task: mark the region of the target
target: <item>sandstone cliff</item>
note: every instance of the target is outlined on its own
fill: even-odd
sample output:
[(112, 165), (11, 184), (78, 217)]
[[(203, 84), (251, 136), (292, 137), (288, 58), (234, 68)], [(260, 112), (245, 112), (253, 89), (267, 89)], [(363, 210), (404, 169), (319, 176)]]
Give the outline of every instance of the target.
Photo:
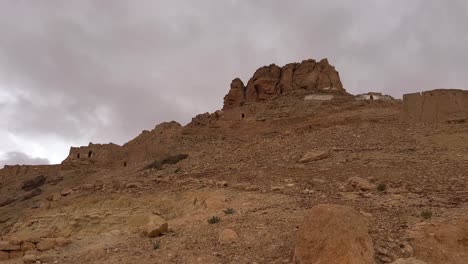
[(224, 99), (224, 105), (223, 110), (231, 109), (242, 105), (246, 102), (255, 102), (267, 100), (276, 96), (296, 92), (333, 93), (344, 94), (346, 92), (342, 84), (338, 73), (333, 66), (329, 64), (328, 60), (324, 59), (319, 62), (311, 59), (305, 60), (300, 63), (293, 63), (280, 67), (274, 64), (262, 67), (255, 72), (252, 78), (248, 82), (246, 87), (238, 77), (232, 81), (230, 90)]

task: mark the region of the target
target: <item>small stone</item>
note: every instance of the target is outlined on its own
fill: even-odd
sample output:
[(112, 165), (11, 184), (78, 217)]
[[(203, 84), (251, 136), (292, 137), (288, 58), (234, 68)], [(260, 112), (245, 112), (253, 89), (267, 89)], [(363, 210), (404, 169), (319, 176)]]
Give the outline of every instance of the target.
[(218, 241), (222, 244), (224, 244), (233, 243), (237, 241), (238, 237), (237, 233), (234, 230), (230, 229), (225, 229), (220, 232)]
[(280, 186), (275, 186), (271, 187), (271, 190), (274, 191), (279, 191), (284, 189), (284, 187)]
[(374, 216), (372, 214), (361, 210), (360, 213), (362, 215), (368, 218), (372, 218)]
[(140, 182), (129, 182), (131, 183), (128, 183), (124, 186), (127, 188), (134, 188), (139, 189), (143, 186), (142, 185)]
[(63, 189), (61, 192), (62, 197), (63, 196), (67, 196), (71, 194), (73, 191), (71, 188), (65, 188), (67, 189)]
[(293, 187), (296, 185), (293, 183), (288, 183), (290, 184), (286, 184), (286, 187)]
[(220, 183), (219, 181), (217, 185), (223, 187), (228, 187), (229, 183), (226, 181), (220, 181)]
[(310, 151), (305, 154), (298, 162), (301, 163), (308, 163), (328, 158), (330, 156), (330, 152), (328, 151), (320, 150), (316, 150), (314, 151)]

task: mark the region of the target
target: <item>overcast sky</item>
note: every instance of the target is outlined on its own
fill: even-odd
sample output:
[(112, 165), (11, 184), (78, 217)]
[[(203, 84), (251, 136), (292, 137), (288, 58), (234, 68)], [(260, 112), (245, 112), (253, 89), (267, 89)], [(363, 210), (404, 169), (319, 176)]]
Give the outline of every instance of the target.
[(27, 163), (33, 164), (58, 163), (66, 157), (70, 146), (112, 142), (120, 144), (128, 141), (145, 129), (151, 129), (160, 122), (174, 120), (185, 124), (197, 113), (212, 112), (222, 107), (222, 98), (227, 92), (232, 79), (239, 77), (246, 82), (258, 67), (272, 63), (281, 65), (309, 58), (319, 59), (327, 57), (340, 73), (345, 88), (352, 93), (380, 91), (400, 98), (403, 93), (440, 88), (468, 88), (468, 0), (441, 0), (296, 1), (272, 0), (243, 1), (237, 0), (166, 0), (114, 0), (110, 1), (88, 0), (71, 1), (55, 0), (0, 0), (0, 167), (4, 164)]

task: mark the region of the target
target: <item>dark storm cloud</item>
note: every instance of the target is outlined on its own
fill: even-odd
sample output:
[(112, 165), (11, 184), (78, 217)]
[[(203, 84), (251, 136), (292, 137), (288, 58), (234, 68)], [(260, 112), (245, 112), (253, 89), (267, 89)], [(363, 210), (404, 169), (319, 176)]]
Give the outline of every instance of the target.
[[(24, 139), (33, 139), (41, 135), (52, 135), (65, 142), (126, 142), (144, 129), (149, 129), (159, 122), (173, 120), (185, 123), (195, 114), (219, 109), (232, 79), (240, 76), (245, 82), (259, 66), (272, 63), (283, 64), (308, 58), (320, 59), (326, 56), (339, 70), (345, 86), (349, 92), (382, 91), (399, 97), (403, 93), (444, 87), (467, 88), (468, 35), (465, 28), (468, 23), (468, 3), (462, 0), (442, 1), (431, 0), (369, 1), (235, 1), (142, 1), (96, 1), (86, 0), (76, 1), (40, 0), (36, 1), (2, 0), (0, 6), (0, 132), (11, 133)], [(0, 152), (12, 151), (1, 147), (9, 145), (0, 140)]]
[(38, 165), (49, 164), (49, 162), (47, 159), (39, 158), (33, 158), (24, 153), (18, 152), (9, 152), (4, 155), (3, 160), (0, 160), (0, 169), (4, 167), (4, 165)]

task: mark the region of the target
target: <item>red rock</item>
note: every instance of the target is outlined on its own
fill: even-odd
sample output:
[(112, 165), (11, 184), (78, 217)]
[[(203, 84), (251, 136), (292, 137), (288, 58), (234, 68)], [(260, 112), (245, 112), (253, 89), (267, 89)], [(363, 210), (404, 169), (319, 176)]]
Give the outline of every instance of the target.
[(228, 93), (224, 98), (224, 105), (223, 110), (228, 109), (234, 108), (240, 106), (244, 103), (245, 99), (245, 89), (246, 89), (244, 84), (238, 77), (231, 82), (231, 88)]
[(303, 93), (317, 92), (322, 93), (346, 93), (340, 80), (339, 74), (334, 67), (329, 64), (326, 58), (317, 63), (315, 60), (306, 60), (300, 63), (290, 63), (281, 68), (273, 64), (259, 68), (248, 82), (246, 88), (240, 79), (235, 79), (231, 84), (231, 88), (225, 97), (223, 110), (231, 109), (243, 105), (244, 102), (257, 102), (270, 99), (282, 95), (292, 93), (296, 91)]
[(374, 264), (374, 251), (372, 241), (369, 235), (365, 221), (361, 215), (355, 210), (347, 206), (335, 205), (319, 205), (311, 209), (305, 219), (301, 229), (298, 241), (295, 248), (294, 260), (296, 264), (337, 263), (347, 263)]

